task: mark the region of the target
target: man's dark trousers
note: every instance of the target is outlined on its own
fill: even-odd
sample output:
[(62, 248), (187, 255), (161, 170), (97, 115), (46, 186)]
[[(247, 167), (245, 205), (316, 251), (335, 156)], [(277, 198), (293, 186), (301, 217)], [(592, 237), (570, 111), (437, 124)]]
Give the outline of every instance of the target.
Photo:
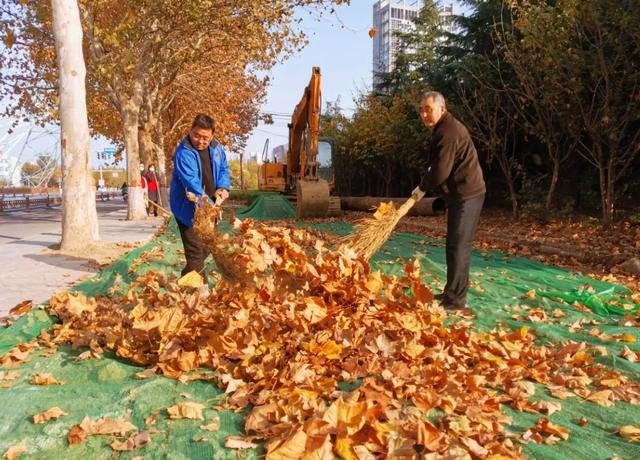
[(463, 201), (451, 201), (447, 203), (448, 207), (446, 249), (447, 271), (447, 283), (444, 291), (446, 303), (458, 307), (465, 307), (469, 278), (470, 254), (485, 196), (485, 194)]
[(209, 253), (209, 251), (196, 234), (196, 233), (193, 227), (188, 227), (179, 221), (177, 221), (184, 249), (186, 261), (186, 267), (181, 271), (182, 276), (194, 270), (196, 271), (206, 278), (206, 275), (203, 273), (204, 269), (204, 262)]

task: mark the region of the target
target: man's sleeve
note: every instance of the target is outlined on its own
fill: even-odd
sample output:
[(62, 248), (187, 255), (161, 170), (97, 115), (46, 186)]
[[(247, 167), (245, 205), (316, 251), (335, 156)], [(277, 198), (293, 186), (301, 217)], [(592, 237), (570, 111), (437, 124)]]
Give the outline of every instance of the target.
[(222, 147), (220, 147), (220, 159), (219, 175), (217, 179), (217, 184), (215, 184), (216, 188), (222, 188), (230, 191), (230, 175), (229, 168), (226, 156), (226, 153)]
[(438, 189), (444, 183), (451, 173), (453, 167), (455, 155), (455, 150), (457, 139), (445, 139), (445, 136), (439, 136), (432, 141), (436, 143), (431, 150), (431, 157), (429, 163), (429, 168), (422, 180), (419, 188), (424, 191)]
[(174, 157), (174, 174), (187, 191), (193, 193), (197, 196), (202, 196), (204, 193), (197, 164), (186, 152), (178, 150)]

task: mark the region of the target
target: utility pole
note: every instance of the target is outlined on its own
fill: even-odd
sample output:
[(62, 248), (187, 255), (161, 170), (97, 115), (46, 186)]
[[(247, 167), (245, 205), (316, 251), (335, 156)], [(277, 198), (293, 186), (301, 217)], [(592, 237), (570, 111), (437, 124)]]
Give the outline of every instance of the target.
[(240, 181), (241, 189), (243, 192), (245, 188), (244, 188), (243, 169), (243, 152), (241, 152), (239, 153), (240, 157)]

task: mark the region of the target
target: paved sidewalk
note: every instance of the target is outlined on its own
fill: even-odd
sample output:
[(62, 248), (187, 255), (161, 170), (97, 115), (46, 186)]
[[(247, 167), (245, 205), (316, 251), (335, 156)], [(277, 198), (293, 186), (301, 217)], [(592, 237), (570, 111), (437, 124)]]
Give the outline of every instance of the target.
[[(79, 281), (97, 272), (94, 261), (89, 259), (62, 255), (50, 250), (49, 247), (59, 244), (61, 236), (61, 206), (50, 208), (38, 208), (29, 210), (0, 213), (0, 317), (6, 316), (11, 308), (23, 300), (32, 300), (35, 306), (47, 300), (57, 291), (68, 288)], [(162, 223), (162, 219), (151, 217), (144, 221), (126, 221), (126, 203), (119, 201), (97, 202), (100, 237), (102, 241), (109, 242), (143, 243), (150, 240)]]

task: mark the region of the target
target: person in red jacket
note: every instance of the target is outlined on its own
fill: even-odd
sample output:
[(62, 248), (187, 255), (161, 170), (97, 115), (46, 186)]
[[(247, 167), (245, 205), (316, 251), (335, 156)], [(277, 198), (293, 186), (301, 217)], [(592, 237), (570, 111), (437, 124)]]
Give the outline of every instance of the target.
[[(157, 178), (155, 170), (155, 166), (152, 162), (148, 167), (146, 174), (144, 175), (147, 181), (148, 193), (148, 201), (159, 205), (159, 192)], [(150, 216), (152, 210), (155, 217), (159, 216), (158, 215), (158, 208), (150, 203), (147, 211)]]

